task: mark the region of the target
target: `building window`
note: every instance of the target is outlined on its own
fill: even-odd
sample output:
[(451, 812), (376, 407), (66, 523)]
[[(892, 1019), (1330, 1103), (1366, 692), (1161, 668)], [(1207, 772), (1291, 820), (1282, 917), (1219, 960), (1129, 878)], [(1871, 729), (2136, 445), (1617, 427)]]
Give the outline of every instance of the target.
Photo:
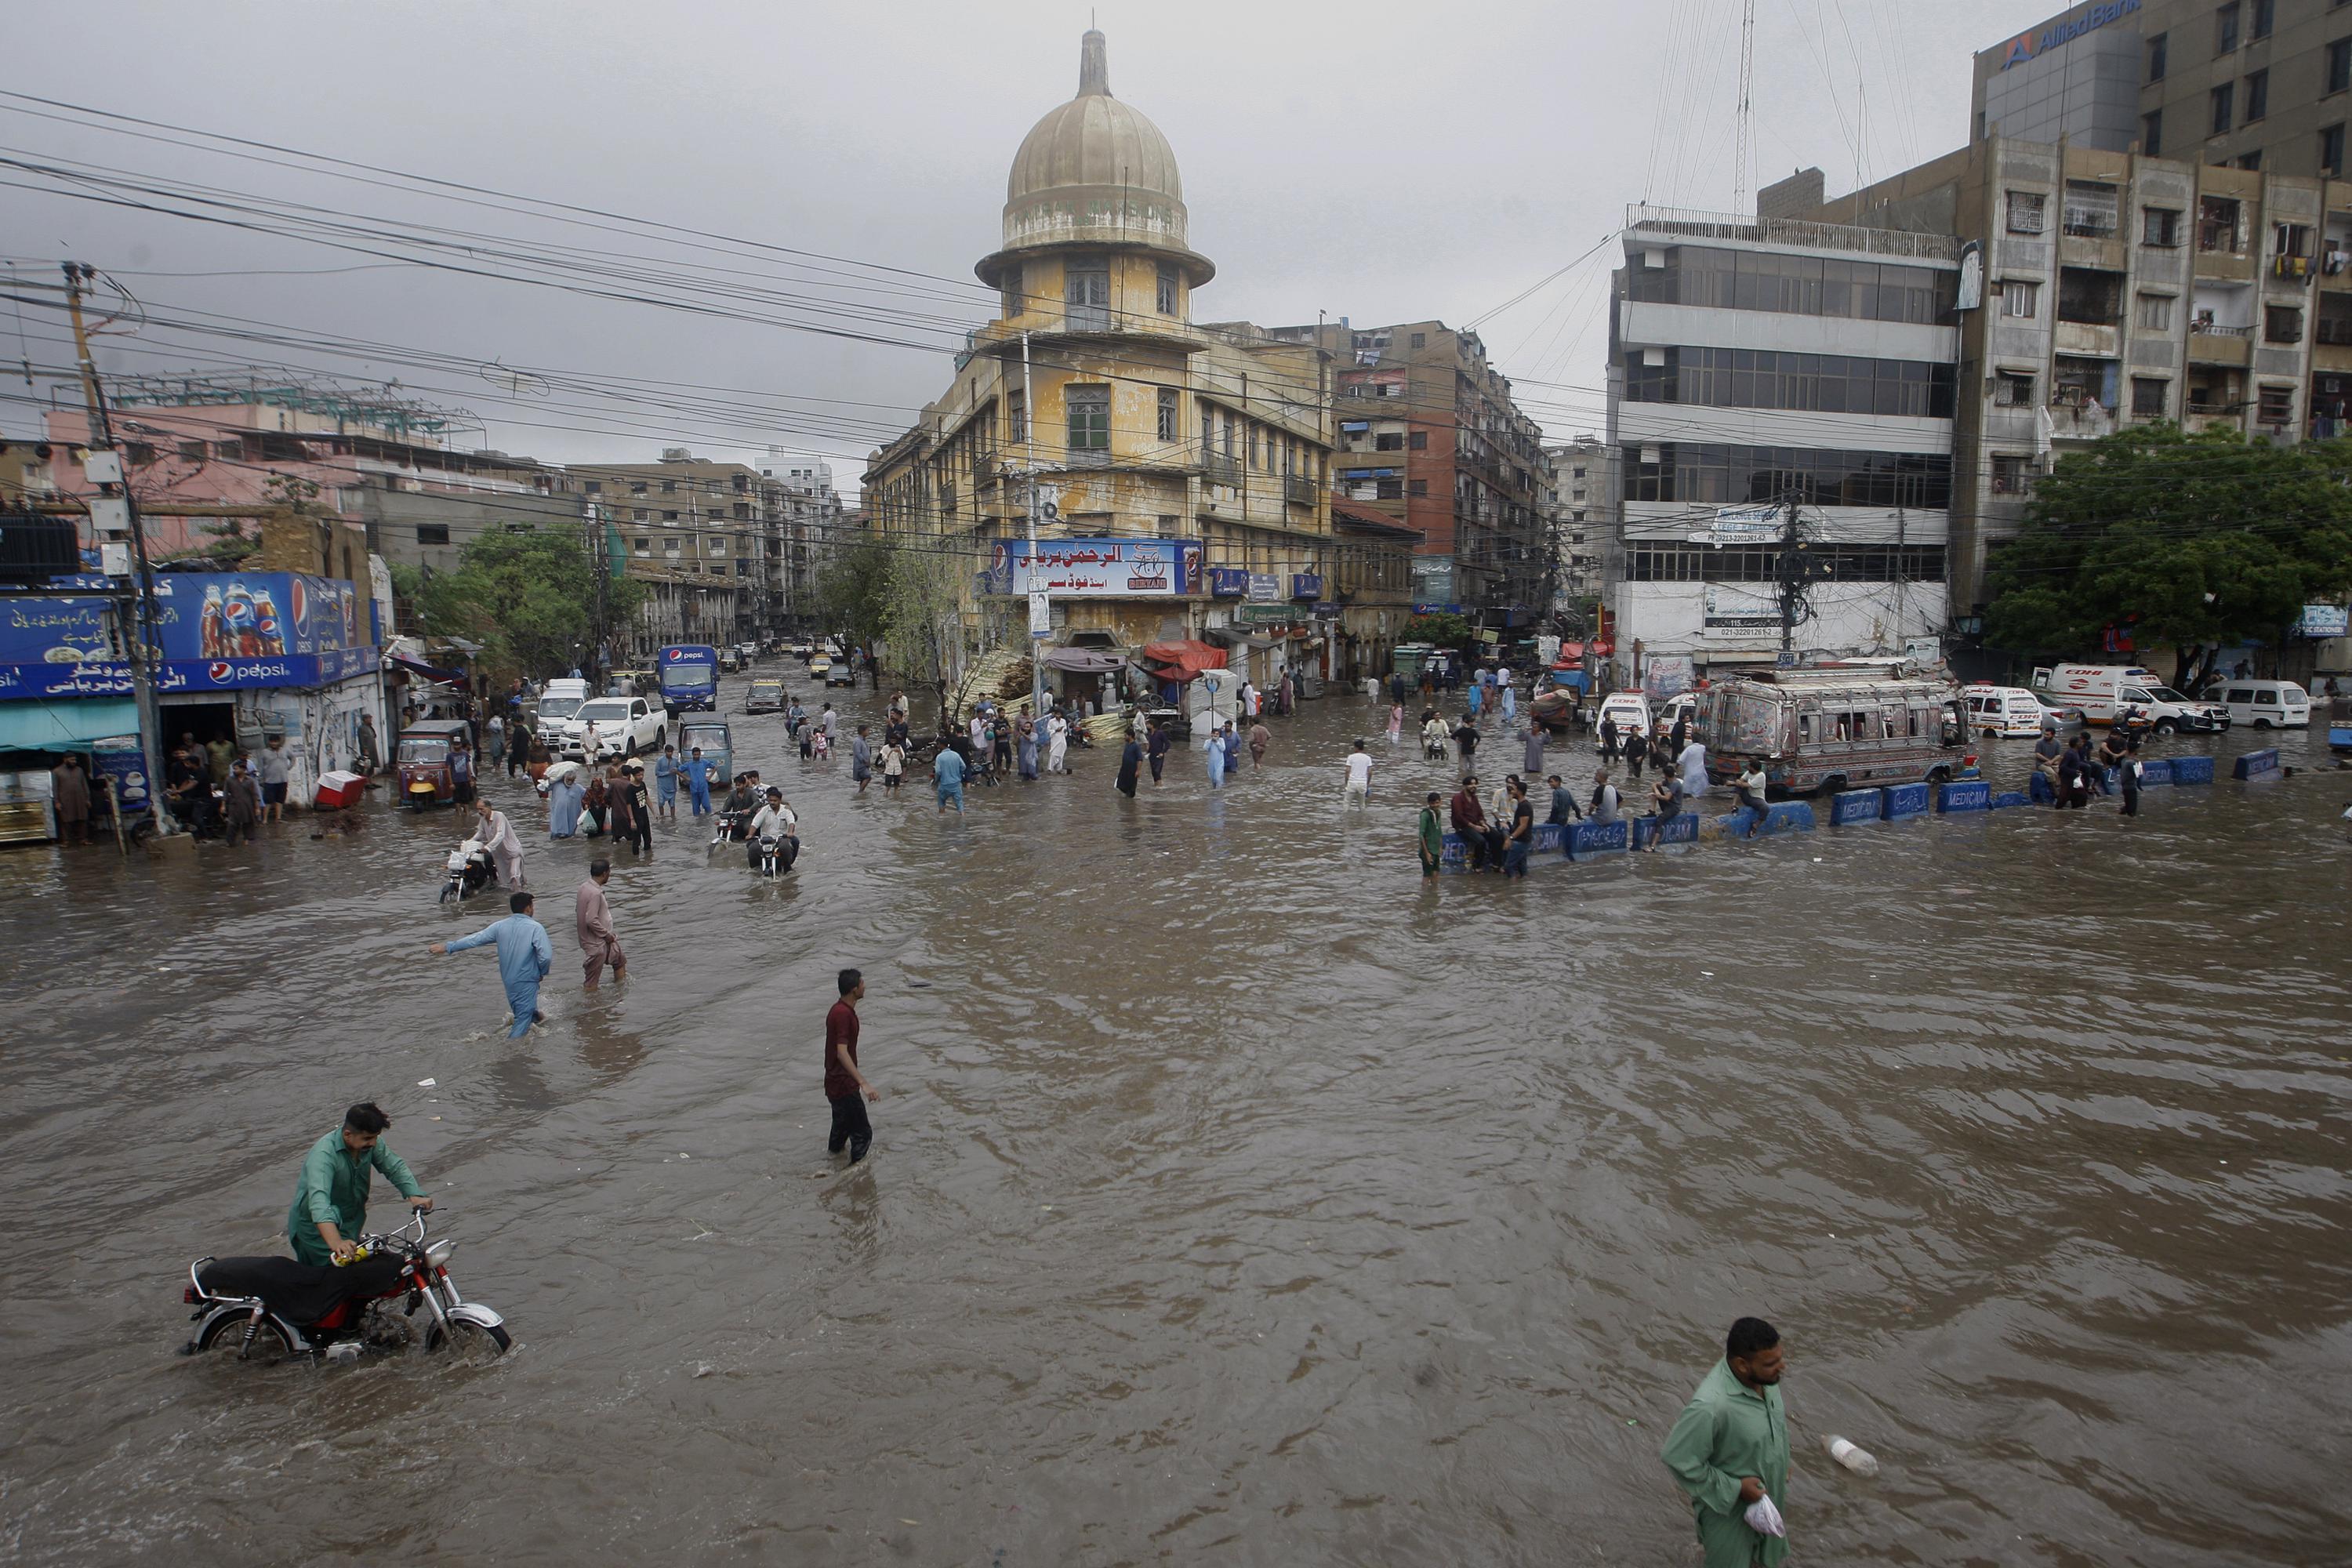
[(2115, 184), (2097, 182), (2070, 180), (2065, 183), (2062, 213), (2063, 230), (2067, 236), (2099, 238), (2113, 237), (2118, 227), (2118, 190)]
[(2007, 226), (2009, 232), (2022, 234), (2042, 234), (2044, 229), (2045, 195), (2040, 193), (2011, 191), (2007, 193)]
[(1178, 393), (1174, 389), (1161, 388), (1157, 393), (1157, 438), (1163, 442), (1175, 442), (1180, 439), (1179, 427)]
[(1375, 434), (1374, 445), (1375, 450), (1391, 451), (1405, 449), (1405, 433), (1393, 431)]
[(2138, 298), (2137, 321), (2142, 331), (2169, 332), (2175, 297), (2143, 292)]
[(2235, 161), (2235, 166), (2242, 171), (2259, 171), (2262, 166), (2262, 152), (2258, 149), (2241, 154)]
[(2268, 69), (2264, 68), (2249, 74), (2245, 80), (2245, 90), (2243, 121), (2250, 124), (2266, 117), (2267, 110)]
[(2332, 177), (2340, 176), (2344, 169), (2345, 125), (2340, 122), (2322, 129), (2319, 133), (2319, 159), (2320, 172)]
[(1029, 437), (1024, 392), (1015, 390), (1008, 392), (1006, 403), (1007, 436), (1008, 442), (1025, 443)]
[(1376, 500), (1398, 500), (1404, 499), (1403, 480), (1395, 479), (1381, 479), (1376, 480)]
[(450, 542), (450, 531), (447, 524), (429, 523), (418, 523), (415, 528), (417, 542), (421, 545), (447, 545)]
[(2034, 317), (2038, 310), (2039, 282), (2021, 279), (2006, 279), (1998, 284), (2001, 315), (2011, 318), (2029, 319)]
[(1424, 348), (1426, 344), (1426, 332), (1416, 331), (1411, 334), (1409, 340), (1410, 347), (1416, 350)]
[(2274, 7), (2274, 0), (2252, 0), (2252, 7), (2250, 19), (2249, 37), (2252, 41), (2269, 37), (2273, 30)]
[(2147, 39), (2147, 80), (2151, 84), (2164, 79), (2167, 68), (2167, 44), (2168, 35), (2159, 33)]
[(638, 556), (649, 556), (651, 552), (651, 539), (646, 536), (638, 536), (634, 541), (634, 553)]
[(2240, 202), (2233, 198), (2208, 195), (2200, 198), (2197, 249), (2203, 252), (2237, 253), (2242, 250), (2242, 245), (2239, 234)]
[(2292, 423), (2294, 390), (2292, 386), (2266, 384), (2261, 387), (2258, 394), (2257, 422), (2263, 425), (2282, 426)]
[(2228, 132), (2232, 127), (2232, 109), (2234, 99), (2234, 83), (2225, 82), (2211, 89), (2209, 95), (2210, 113), (2209, 134), (2217, 136)]
[[(1428, 446), (1428, 431), (1420, 429), (1416, 429), (1410, 432), (1407, 447), (1412, 450), (1425, 450)], [(1577, 470), (1580, 475), (1582, 470)]]
[(2170, 247), (2179, 246), (2181, 213), (2175, 209), (2146, 206), (2143, 210), (2143, 229), (2142, 243), (2148, 246)]
[(1158, 265), (1156, 306), (1159, 313), (1171, 317), (1178, 314), (1179, 292), (1179, 279), (1176, 268), (1164, 262)]
[(2132, 414), (2136, 418), (2160, 419), (2167, 416), (2168, 382), (2161, 378), (2134, 377), (2132, 381)]
[(2143, 154), (2153, 157), (2161, 155), (2163, 118), (2161, 110), (2147, 111), (2142, 117), (2143, 126), (2141, 142)]
[(2216, 12), (2216, 55), (2231, 53), (2239, 47), (2242, 6), (2237, 0), (2219, 6)]
[(2022, 496), (2031, 493), (2032, 475), (2029, 458), (2021, 455), (1994, 454), (1991, 458), (1991, 492), (1998, 496)]
[(2031, 374), (2012, 371), (1999, 371), (1995, 374), (1993, 400), (1996, 406), (2029, 407), (2034, 405), (2034, 378)]
[(669, 510), (663, 512), (662, 517), (665, 522), (674, 523), (679, 521), (679, 512), (674, 510)]
[(2056, 316), (2062, 321), (2104, 326), (2121, 324), (2124, 277), (2120, 273), (2069, 268), (2061, 270), (2058, 287)]
[(648, 491), (648, 485), (645, 480), (631, 481), (629, 492), (633, 495), (646, 495)]
[(2326, 46), (2324, 92), (2329, 94), (2343, 91), (2352, 85), (2352, 37), (2332, 41)]
[(2264, 342), (2277, 343), (2296, 343), (2303, 339), (2303, 310), (2300, 307), (2271, 305), (2264, 309)]
[(1066, 327), (1073, 331), (1107, 331), (1109, 327), (1108, 261), (1099, 258), (1074, 258), (1066, 266)]
[(648, 516), (647, 509), (642, 508), (632, 509), (632, 521), (641, 522), (646, 521)]
[(602, 482), (598, 480), (586, 480), (583, 487), (585, 494), (593, 495), (602, 494)]
[(1097, 465), (1108, 462), (1109, 453), (1109, 386), (1101, 384), (1072, 385), (1066, 390), (1070, 461)]
[(673, 479), (665, 479), (660, 483), (661, 493), (668, 494), (677, 492), (677, 481)]

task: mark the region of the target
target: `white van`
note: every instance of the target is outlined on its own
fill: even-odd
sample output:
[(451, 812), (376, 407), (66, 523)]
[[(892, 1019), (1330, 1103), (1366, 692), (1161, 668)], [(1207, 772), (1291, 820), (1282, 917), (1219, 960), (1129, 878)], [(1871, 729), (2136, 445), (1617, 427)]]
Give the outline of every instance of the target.
[(548, 680), (541, 689), (534, 710), (534, 730), (546, 738), (551, 752), (560, 753), (562, 741), (579, 732), (575, 721), (579, 709), (593, 696), (586, 679), (562, 678)]
[(2066, 728), (2082, 721), (2079, 708), (2049, 703), (2027, 689), (1979, 683), (1964, 689), (1963, 713), (1970, 731), (1986, 738), (2030, 738), (2037, 736), (2045, 725)]
[(2230, 721), (2228, 710), (2218, 704), (2200, 703), (2162, 684), (2153, 671), (2136, 666), (2064, 664), (2033, 670), (2031, 687), (2057, 705), (2080, 707), (2086, 724), (2111, 725), (2124, 710), (2145, 715), (2158, 734), (2227, 730)]
[(1653, 716), (1651, 706), (1645, 695), (1638, 690), (1621, 690), (1611, 694), (1602, 700), (1595, 721), (1596, 730), (1601, 723), (1613, 719), (1619, 737), (1636, 731), (1647, 736), (1652, 732)]
[(2305, 690), (2294, 681), (2234, 679), (2210, 686), (2204, 694), (2206, 700), (2225, 705), (2231, 722), (2263, 729), (2307, 726), (2311, 719), (2311, 700)]

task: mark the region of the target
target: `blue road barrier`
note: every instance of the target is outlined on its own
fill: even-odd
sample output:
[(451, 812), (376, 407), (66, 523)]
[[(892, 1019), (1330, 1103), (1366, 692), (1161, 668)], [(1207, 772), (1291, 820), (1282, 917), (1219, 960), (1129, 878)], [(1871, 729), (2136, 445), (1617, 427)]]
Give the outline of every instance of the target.
[(1883, 797), (1881, 816), (1888, 821), (1925, 813), (1929, 809), (1931, 786), (1924, 783), (1885, 787), (1879, 792)]
[(2172, 784), (2175, 781), (2174, 763), (2168, 759), (2144, 759), (2141, 763), (2141, 785), (2142, 789)]
[(2215, 775), (2215, 762), (2210, 756), (2175, 756), (2169, 760), (2170, 783), (2176, 785), (2210, 784)]
[(1442, 836), (1440, 871), (1466, 871), (1468, 868), (1466, 841), (1459, 835), (1450, 833)]
[(2042, 772), (2037, 771), (2030, 775), (2028, 795), (2030, 803), (2035, 805), (2050, 805), (2055, 802), (2055, 792), (2048, 778)]
[(1981, 812), (1990, 809), (1991, 786), (1984, 780), (1972, 780), (1942, 784), (1935, 788), (1935, 809), (1940, 814)]
[(1661, 845), (1694, 844), (1697, 841), (1699, 818), (1697, 814), (1685, 812), (1662, 820), (1656, 817), (1636, 818), (1631, 820), (1633, 848), (1646, 848), (1654, 842)]
[(1611, 824), (1582, 823), (1572, 826), (1567, 835), (1569, 857), (1575, 859), (1582, 859), (1602, 854), (1627, 851), (1629, 843), (1628, 824), (1622, 819)]
[[(1813, 831), (1816, 826), (1815, 814), (1810, 802), (1795, 801), (1769, 805), (1757, 828), (1758, 836)], [(1726, 837), (1747, 837), (1753, 812), (1748, 808), (1743, 808), (1717, 819)]]
[(1996, 810), (2024, 806), (2030, 804), (2029, 797), (2024, 792), (2000, 792), (1993, 795), (1990, 803), (1990, 809)]
[(2280, 771), (2279, 753), (2274, 748), (2247, 752), (2239, 757), (2234, 764), (2233, 776), (2239, 780), (2247, 780), (2277, 774)]
[(1832, 800), (1831, 825), (1837, 826), (1883, 819), (1885, 791), (1882, 789), (1862, 789), (1840, 792)]
[(1566, 825), (1538, 824), (1533, 827), (1530, 847), (1530, 856), (1563, 856), (1566, 851)]

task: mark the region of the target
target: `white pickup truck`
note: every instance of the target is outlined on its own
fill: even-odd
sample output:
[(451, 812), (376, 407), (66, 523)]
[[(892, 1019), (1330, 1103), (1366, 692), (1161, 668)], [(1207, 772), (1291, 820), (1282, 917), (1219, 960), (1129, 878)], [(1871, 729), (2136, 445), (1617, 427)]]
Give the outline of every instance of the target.
[[(562, 740), (562, 755), (592, 763), (631, 755), (642, 752), (657, 752), (666, 742), (666, 711), (641, 697), (592, 699), (582, 705)], [(588, 750), (587, 734), (593, 729), (595, 738), (593, 753)]]

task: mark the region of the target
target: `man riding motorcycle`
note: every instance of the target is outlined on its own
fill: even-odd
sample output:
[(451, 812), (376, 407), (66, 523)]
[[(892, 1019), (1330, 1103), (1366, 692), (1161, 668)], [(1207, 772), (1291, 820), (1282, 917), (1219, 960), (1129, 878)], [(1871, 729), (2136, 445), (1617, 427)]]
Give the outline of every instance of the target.
[(351, 1257), (364, 1225), (373, 1171), (381, 1171), (415, 1210), (430, 1211), (434, 1205), (403, 1160), (379, 1141), (391, 1119), (371, 1101), (350, 1106), (341, 1127), (318, 1139), (304, 1160), (300, 1181), (287, 1219), (288, 1237), (300, 1262), (321, 1267)]
[(768, 788), (765, 805), (750, 820), (747, 839), (747, 863), (753, 870), (761, 868), (761, 839), (772, 837), (779, 842), (779, 873), (790, 872), (799, 851), (795, 814), (784, 803), (780, 787)]
[(748, 773), (739, 773), (735, 778), (732, 789), (722, 804), (722, 811), (727, 815), (730, 836), (740, 841), (745, 837), (747, 826), (752, 814), (760, 808), (760, 799)]

